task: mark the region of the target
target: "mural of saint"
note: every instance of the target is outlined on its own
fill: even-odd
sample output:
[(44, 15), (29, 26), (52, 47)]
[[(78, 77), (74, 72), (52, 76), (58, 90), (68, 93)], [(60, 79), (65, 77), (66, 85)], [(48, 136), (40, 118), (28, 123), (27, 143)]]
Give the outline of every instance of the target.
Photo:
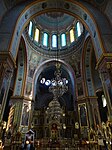
[(21, 125), (28, 126), (29, 112), (29, 108), (28, 104), (24, 104), (23, 107), (22, 118)]
[(83, 94), (83, 87), (82, 83), (78, 83), (77, 86), (78, 92), (78, 96), (82, 96)]
[(26, 95), (30, 96), (29, 95), (31, 94), (32, 88), (32, 83), (28, 82), (27, 81), (26, 91)]
[(86, 109), (84, 105), (80, 106), (80, 118), (81, 126), (87, 126), (87, 122)]
[(35, 53), (31, 53), (30, 60), (31, 63), (33, 64), (37, 64), (38, 58), (37, 60), (37, 55)]
[(29, 71), (28, 76), (32, 78), (33, 78), (34, 73), (36, 68), (36, 66), (29, 65)]

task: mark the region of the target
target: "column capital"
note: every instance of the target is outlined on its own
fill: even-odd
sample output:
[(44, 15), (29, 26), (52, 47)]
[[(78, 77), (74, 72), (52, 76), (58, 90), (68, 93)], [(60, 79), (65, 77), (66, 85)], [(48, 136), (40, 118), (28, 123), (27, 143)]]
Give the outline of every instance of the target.
[(87, 101), (85, 102), (92, 100), (99, 98), (96, 96), (88, 96), (84, 97), (78, 98), (78, 102), (81, 101), (79, 102)]
[(5, 67), (12, 68), (16, 68), (16, 63), (13, 57), (10, 52), (0, 52), (0, 63), (4, 64)]
[(23, 96), (18, 96), (20, 95), (16, 96), (12, 96), (10, 101), (11, 101), (12, 104), (16, 103), (17, 101), (18, 103), (18, 100), (22, 102), (24, 101), (28, 102), (29, 101), (33, 102), (32, 101), (30, 98)]
[(112, 68), (112, 53), (106, 53), (102, 54), (102, 55), (98, 61), (96, 65), (96, 70), (99, 70), (101, 72), (106, 70)]

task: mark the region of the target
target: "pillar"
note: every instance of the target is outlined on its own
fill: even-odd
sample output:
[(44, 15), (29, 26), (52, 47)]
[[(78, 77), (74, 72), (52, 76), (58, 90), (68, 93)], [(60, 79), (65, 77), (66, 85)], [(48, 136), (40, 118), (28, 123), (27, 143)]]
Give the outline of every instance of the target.
[(97, 97), (93, 96), (95, 97), (91, 97), (90, 100), (90, 105), (91, 109), (90, 107), (91, 111), (93, 120), (93, 122), (91, 122), (91, 128), (93, 123), (94, 127), (95, 127), (100, 124), (101, 124), (101, 122), (99, 110), (97, 99)]
[(15, 68), (15, 63), (13, 59), (9, 53), (8, 52), (6, 53), (0, 53), (0, 124), (3, 120), (3, 117), (6, 104), (8, 94), (9, 90), (12, 77), (14, 68)]
[(108, 112), (108, 121), (112, 122), (112, 59), (111, 57), (107, 58), (109, 57), (105, 57), (102, 61), (101, 63), (97, 68), (99, 72), (102, 84), (103, 89), (107, 104)]
[(12, 96), (11, 99), (11, 103), (14, 108), (13, 121), (13, 129), (15, 124), (16, 128), (16, 129), (13, 130), (16, 131), (20, 130), (23, 135), (27, 132), (29, 128), (29, 124), (31, 123), (30, 121), (31, 105), (31, 99), (27, 98), (23, 96)]
[(95, 127), (96, 125), (101, 123), (100, 115), (98, 106), (97, 97), (96, 96), (92, 96), (90, 97), (86, 97), (81, 100), (80, 99), (79, 105), (81, 105), (85, 104), (86, 105), (87, 113), (87, 124), (88, 122), (87, 126), (90, 127)]

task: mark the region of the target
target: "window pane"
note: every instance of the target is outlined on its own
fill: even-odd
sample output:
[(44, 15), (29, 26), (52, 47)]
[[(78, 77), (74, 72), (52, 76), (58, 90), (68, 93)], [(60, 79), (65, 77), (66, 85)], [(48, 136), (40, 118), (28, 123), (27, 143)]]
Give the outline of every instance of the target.
[(52, 35), (52, 47), (55, 47), (53, 48), (57, 47), (57, 36), (56, 35)]
[(72, 28), (70, 31), (70, 41), (71, 43), (74, 42), (74, 30)]
[(48, 45), (48, 34), (46, 33), (44, 33), (43, 38), (43, 45), (47, 47)]
[(80, 24), (81, 23), (77, 22), (77, 36), (79, 37), (81, 34), (81, 29)]
[(61, 44), (62, 46), (66, 46), (66, 35), (63, 33), (61, 36)]
[(29, 27), (29, 31), (28, 32), (31, 37), (32, 34), (32, 30), (33, 24), (30, 20)]
[(39, 40), (39, 29), (36, 28), (35, 33), (34, 39), (37, 43)]

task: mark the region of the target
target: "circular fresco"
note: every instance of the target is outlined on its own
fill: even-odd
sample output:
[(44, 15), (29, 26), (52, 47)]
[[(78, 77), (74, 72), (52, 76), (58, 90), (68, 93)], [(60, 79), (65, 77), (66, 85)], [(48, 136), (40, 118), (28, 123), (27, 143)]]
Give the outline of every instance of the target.
[(74, 17), (69, 15), (62, 12), (50, 12), (43, 14), (34, 18), (35, 22), (38, 22), (36, 23), (45, 29), (50, 30), (48, 31), (53, 31), (57, 30), (57, 26), (58, 28), (58, 30), (65, 29), (69, 26), (73, 24), (75, 18)]

